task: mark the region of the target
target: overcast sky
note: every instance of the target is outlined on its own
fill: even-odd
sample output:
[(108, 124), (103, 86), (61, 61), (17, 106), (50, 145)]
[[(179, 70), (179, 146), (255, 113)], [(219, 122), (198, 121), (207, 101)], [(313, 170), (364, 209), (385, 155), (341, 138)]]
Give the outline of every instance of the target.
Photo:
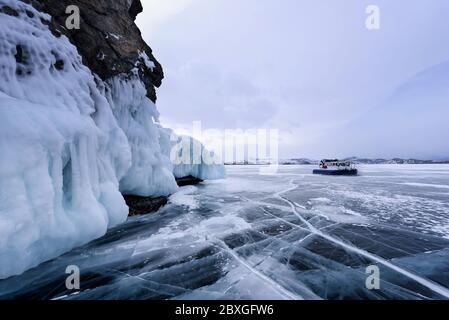
[[(158, 93), (158, 105), (163, 125), (177, 129), (192, 128), (192, 121), (201, 121), (204, 129), (213, 128), (223, 129), (274, 128), (280, 131), (280, 154), (282, 158), (299, 157), (339, 157), (343, 156), (449, 158), (449, 66), (445, 62), (449, 60), (449, 1), (445, 0), (247, 0), (142, 0), (144, 11), (137, 19), (145, 39), (164, 68), (166, 77)], [(380, 8), (380, 30), (370, 31), (365, 27), (366, 7), (372, 3)]]

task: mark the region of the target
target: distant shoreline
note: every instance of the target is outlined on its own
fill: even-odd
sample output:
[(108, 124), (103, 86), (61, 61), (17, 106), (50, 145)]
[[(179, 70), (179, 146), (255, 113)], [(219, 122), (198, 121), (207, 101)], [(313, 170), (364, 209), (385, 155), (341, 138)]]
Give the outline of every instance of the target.
[[(434, 164), (449, 164), (449, 160), (431, 160), (409, 159), (396, 158), (392, 159), (378, 159), (358, 158), (352, 157), (354, 158), (345, 158), (341, 160), (354, 162), (355, 164), (368, 165), (393, 164), (405, 165), (408, 164), (419, 164), (423, 165)], [(227, 166), (248, 165), (271, 165), (275, 164), (280, 165), (318, 165), (320, 161), (310, 159), (302, 158), (297, 159), (289, 159), (281, 160), (277, 163), (273, 163), (268, 161), (252, 162), (242, 162), (226, 163), (223, 165)]]

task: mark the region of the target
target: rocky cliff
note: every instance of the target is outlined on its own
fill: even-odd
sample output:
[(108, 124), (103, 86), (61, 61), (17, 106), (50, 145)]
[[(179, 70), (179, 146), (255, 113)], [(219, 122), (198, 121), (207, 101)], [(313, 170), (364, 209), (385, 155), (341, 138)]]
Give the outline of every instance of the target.
[[(41, 12), (48, 13), (51, 17), (50, 29), (54, 35), (58, 37), (63, 34), (69, 38), (70, 42), (76, 46), (86, 66), (103, 80), (107, 80), (119, 74), (127, 74), (136, 67), (140, 77), (146, 88), (148, 97), (154, 102), (156, 101), (156, 88), (160, 86), (164, 76), (162, 67), (153, 55), (152, 50), (142, 38), (141, 33), (135, 23), (136, 16), (144, 10), (139, 0), (32, 0), (32, 5)], [(80, 11), (80, 29), (67, 30), (66, 21), (70, 14), (65, 13), (69, 5), (77, 5)]]

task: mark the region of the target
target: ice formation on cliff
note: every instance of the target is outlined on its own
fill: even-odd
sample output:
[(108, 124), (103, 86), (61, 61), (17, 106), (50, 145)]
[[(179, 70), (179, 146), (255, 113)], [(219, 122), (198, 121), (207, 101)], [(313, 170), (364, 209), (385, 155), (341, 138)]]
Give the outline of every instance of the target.
[(0, 278), (20, 273), (75, 246), (83, 244), (104, 234), (108, 227), (124, 221), (128, 213), (128, 209), (118, 189), (119, 181), (131, 166), (131, 151), (125, 135), (117, 124), (106, 98), (102, 96), (89, 69), (83, 65), (75, 47), (65, 37), (55, 38), (43, 22), (51, 18), (37, 11), (31, 6), (19, 1), (0, 0), (0, 6), (8, 6), (17, 12), (18, 16), (0, 13), (0, 151)]
[[(117, 76), (105, 82), (94, 75), (82, 62), (77, 50), (65, 36), (55, 37), (46, 26), (51, 17), (36, 10), (30, 5), (16, 0), (0, 0), (0, 126), (0, 279), (15, 275), (78, 246), (104, 235), (107, 229), (126, 220), (129, 212), (121, 193), (145, 196), (168, 195), (176, 191), (177, 187), (173, 171), (180, 173), (171, 164), (169, 157), (173, 142), (169, 139), (171, 130), (160, 127), (156, 106), (147, 97), (145, 87), (136, 73)], [(184, 172), (205, 178), (205, 170), (192, 169)]]
[(168, 195), (176, 191), (177, 187), (172, 171), (170, 160), (162, 150), (170, 148), (169, 141), (165, 141), (160, 140), (160, 127), (157, 122), (159, 114), (154, 103), (149, 100), (146, 96), (146, 89), (136, 75), (118, 76), (108, 81), (105, 90), (105, 94), (111, 106), (112, 110), (119, 125), (126, 134), (132, 153), (132, 165), (130, 169), (120, 181), (120, 188), (123, 193), (145, 196), (152, 195), (157, 196)]

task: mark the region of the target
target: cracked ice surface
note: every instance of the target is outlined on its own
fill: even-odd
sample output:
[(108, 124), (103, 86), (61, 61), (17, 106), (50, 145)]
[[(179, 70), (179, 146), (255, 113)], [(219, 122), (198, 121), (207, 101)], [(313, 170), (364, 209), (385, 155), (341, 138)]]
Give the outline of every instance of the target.
[[(312, 166), (282, 166), (276, 176), (263, 176), (258, 174), (258, 166), (228, 167), (228, 179), (210, 182), (194, 187), (181, 188), (168, 205), (156, 214), (134, 218), (108, 232), (106, 236), (28, 271), (22, 275), (0, 281), (0, 298), (53, 299), (430, 299), (449, 298), (449, 165), (406, 165), (396, 166), (361, 166), (361, 175), (357, 177), (335, 177), (311, 175)], [(81, 290), (75, 294), (65, 288), (65, 268), (69, 265), (78, 265), (81, 271)], [(366, 267), (373, 264), (380, 266), (381, 290), (369, 290), (365, 288)]]

